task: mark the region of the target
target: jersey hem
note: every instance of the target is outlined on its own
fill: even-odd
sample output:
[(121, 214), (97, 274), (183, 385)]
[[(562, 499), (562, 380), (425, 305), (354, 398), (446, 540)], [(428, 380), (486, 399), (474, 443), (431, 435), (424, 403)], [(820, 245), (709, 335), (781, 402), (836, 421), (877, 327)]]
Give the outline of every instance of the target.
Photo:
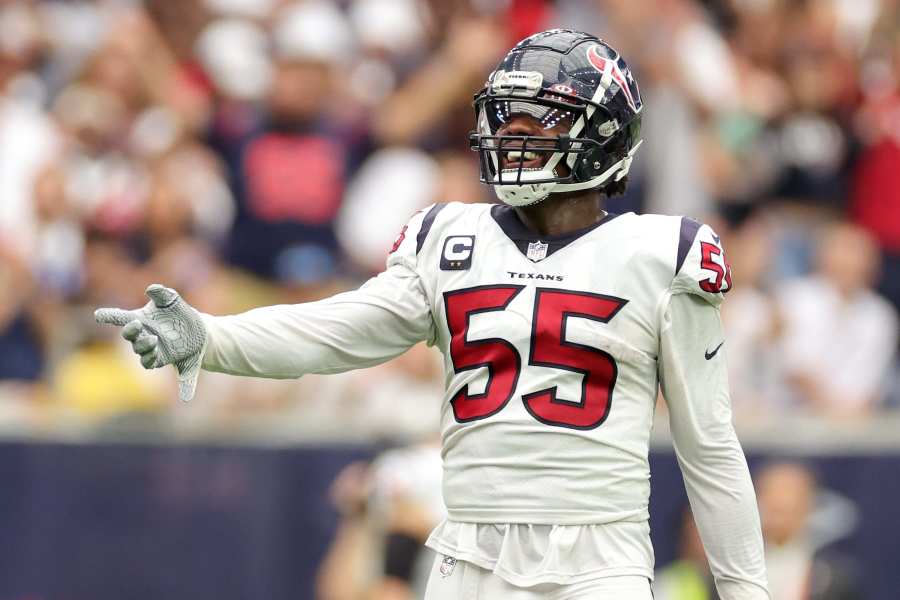
[(561, 585), (575, 584), (603, 578), (621, 576), (639, 576), (646, 577), (652, 581), (654, 577), (654, 570), (644, 565), (633, 565), (599, 568), (575, 574), (550, 571), (531, 576), (524, 576), (498, 566), (496, 560), (491, 560), (470, 552), (460, 551), (434, 540), (429, 539), (426, 543), (427, 547), (442, 555), (452, 557), (470, 563), (495, 574), (514, 586), (521, 587), (527, 587), (547, 583)]

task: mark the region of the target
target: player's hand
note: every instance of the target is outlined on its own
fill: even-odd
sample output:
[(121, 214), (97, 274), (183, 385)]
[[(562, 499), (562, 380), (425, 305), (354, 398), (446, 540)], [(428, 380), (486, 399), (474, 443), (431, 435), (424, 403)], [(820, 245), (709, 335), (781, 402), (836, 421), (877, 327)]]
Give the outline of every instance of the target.
[(193, 398), (204, 352), (208, 337), (207, 331), (199, 313), (182, 299), (176, 291), (155, 283), (147, 288), (146, 293), (150, 300), (142, 309), (126, 310), (118, 308), (100, 308), (94, 312), (97, 323), (123, 326), (122, 336), (131, 343), (143, 366), (150, 369), (172, 364), (178, 370), (179, 396), (184, 402)]

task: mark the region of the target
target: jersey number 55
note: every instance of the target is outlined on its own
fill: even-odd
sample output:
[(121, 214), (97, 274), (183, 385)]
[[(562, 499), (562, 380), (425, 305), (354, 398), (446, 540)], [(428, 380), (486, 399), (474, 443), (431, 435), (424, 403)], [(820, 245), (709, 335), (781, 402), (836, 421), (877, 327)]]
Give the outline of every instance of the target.
[[(524, 395), (522, 399), (528, 412), (537, 420), (548, 425), (586, 430), (598, 427), (607, 418), (618, 369), (613, 357), (603, 350), (566, 340), (566, 328), (569, 317), (578, 317), (607, 324), (628, 301), (612, 296), (551, 288), (536, 288), (528, 365), (553, 368), (583, 374), (581, 397), (575, 401), (557, 397), (557, 385)], [(460, 422), (468, 422), (486, 418), (502, 410), (513, 396), (522, 368), (521, 356), (510, 341), (500, 338), (466, 340), (470, 318), (476, 314), (504, 310), (525, 286), (490, 285), (445, 292), (444, 300), (450, 336), (450, 354), (456, 373), (486, 367), (489, 374), (484, 392), (470, 395), (467, 384), (450, 399), (456, 420)]]

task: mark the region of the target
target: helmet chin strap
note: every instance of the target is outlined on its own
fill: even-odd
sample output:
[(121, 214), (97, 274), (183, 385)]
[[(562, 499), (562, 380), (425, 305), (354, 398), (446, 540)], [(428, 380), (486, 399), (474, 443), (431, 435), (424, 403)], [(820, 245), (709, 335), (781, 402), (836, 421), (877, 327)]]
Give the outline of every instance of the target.
[[(585, 182), (564, 184), (555, 182), (517, 185), (494, 185), (495, 193), (500, 200), (509, 206), (520, 207), (535, 204), (544, 200), (552, 193), (556, 193), (589, 190), (601, 185), (614, 176), (614, 181), (619, 181), (628, 174), (636, 153), (643, 141), (639, 139), (623, 159), (615, 163), (597, 177)], [(558, 176), (555, 167), (551, 170), (545, 168), (538, 171), (533, 171), (536, 179)], [(556, 159), (554, 165), (558, 163), (562, 153), (558, 153), (550, 160)]]
[(544, 183), (540, 184), (536, 184), (512, 186), (508, 185), (495, 185), (494, 190), (499, 200), (510, 206), (517, 207), (528, 206), (542, 201), (547, 198), (557, 185), (556, 183)]
[(622, 166), (615, 176), (615, 181), (619, 181), (628, 174), (638, 148), (642, 145), (644, 139), (640, 139), (629, 151), (625, 158), (621, 162)]

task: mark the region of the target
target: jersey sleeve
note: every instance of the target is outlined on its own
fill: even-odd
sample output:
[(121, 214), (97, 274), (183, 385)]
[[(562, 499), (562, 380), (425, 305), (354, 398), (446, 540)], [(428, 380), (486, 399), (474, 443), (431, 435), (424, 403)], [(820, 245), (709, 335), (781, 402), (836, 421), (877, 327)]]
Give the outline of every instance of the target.
[(685, 217), (681, 220), (675, 267), (675, 276), (673, 280), (671, 290), (673, 294), (688, 293), (699, 297), (715, 306), (720, 305), (726, 293), (732, 289), (732, 279), (731, 268), (719, 237), (712, 228), (695, 220)]
[(732, 416), (726, 369), (724, 338), (719, 313), (709, 294), (701, 289), (699, 293), (671, 295), (664, 313), (660, 338), (659, 375), (662, 392), (669, 409), (670, 425), (677, 457), (689, 499), (720, 597), (729, 600), (768, 600), (762, 536), (755, 494), (746, 461), (732, 424)]
[(427, 295), (417, 268), (417, 254), (427, 232), (425, 228), (430, 210), (415, 214), (399, 235), (388, 258), (385, 271), (369, 280), (359, 289), (339, 294), (320, 301), (293, 305), (278, 305), (256, 309), (239, 315), (215, 317), (203, 315), (209, 334), (209, 342), (203, 361), (203, 369), (231, 374), (275, 378), (294, 378), (309, 374), (328, 374), (376, 365), (395, 357), (420, 341), (434, 342), (435, 328)]

